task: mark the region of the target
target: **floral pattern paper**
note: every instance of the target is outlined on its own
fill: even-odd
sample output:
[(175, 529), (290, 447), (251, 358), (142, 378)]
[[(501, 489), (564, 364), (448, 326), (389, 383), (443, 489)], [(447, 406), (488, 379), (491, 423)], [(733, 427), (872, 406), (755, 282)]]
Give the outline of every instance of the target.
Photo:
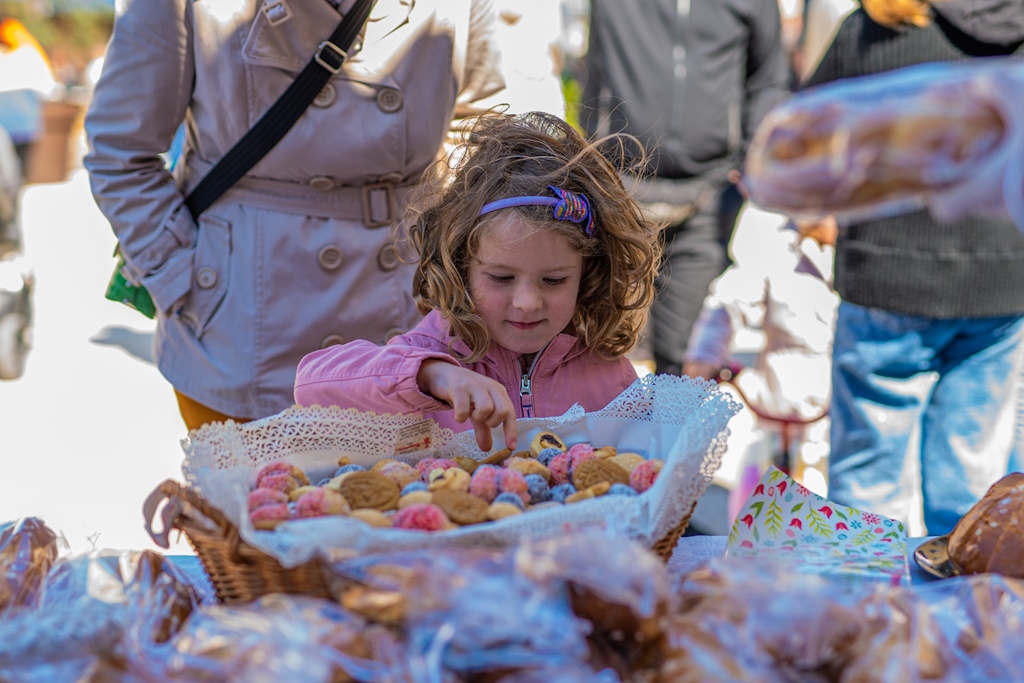
[(769, 468), (739, 512), (730, 532), (726, 548), (726, 555), (753, 556), (766, 553), (791, 556), (796, 571), (849, 579), (879, 581), (895, 585), (910, 585), (910, 577), (907, 553), (907, 535), (903, 523), (875, 514), (836, 504), (812, 492), (774, 466)]

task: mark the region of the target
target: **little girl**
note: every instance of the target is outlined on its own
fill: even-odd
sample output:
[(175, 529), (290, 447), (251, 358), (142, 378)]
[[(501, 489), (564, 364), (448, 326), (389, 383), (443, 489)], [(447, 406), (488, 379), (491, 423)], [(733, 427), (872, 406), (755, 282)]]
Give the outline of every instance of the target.
[(599, 150), (558, 117), (536, 112), (519, 116), (487, 114), (478, 118), (445, 164), (437, 165), (444, 176), (432, 192), (412, 203), (408, 224), (410, 241), (420, 258), (413, 291), (424, 320), (414, 329), (381, 347), (362, 339), (305, 355), (298, 367), (294, 398), (298, 404), (338, 405), (386, 413), (420, 413), (457, 432), (474, 428), (478, 445), (485, 451), (492, 447), (491, 429), (502, 425), (506, 447), (515, 448), (517, 417), (559, 416), (578, 402), (587, 412), (602, 409), (637, 378), (626, 353), (635, 345), (655, 294), (654, 281), (660, 257), (659, 227), (646, 218), (622, 185), (618, 171)]

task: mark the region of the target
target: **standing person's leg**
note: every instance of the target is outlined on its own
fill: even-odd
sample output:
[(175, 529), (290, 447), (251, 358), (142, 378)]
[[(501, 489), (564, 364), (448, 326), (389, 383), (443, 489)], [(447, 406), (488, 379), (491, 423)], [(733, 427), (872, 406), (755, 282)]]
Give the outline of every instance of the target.
[(842, 302), (839, 307), (833, 351), (833, 396), (831, 408), (831, 445), (829, 457), (829, 497), (835, 502), (897, 519), (909, 525), (911, 518), (920, 515), (920, 463), (916, 446), (924, 400), (914, 389), (913, 378), (931, 370), (932, 354), (923, 337), (930, 323), (929, 319), (895, 314)]
[(925, 413), (922, 428), (922, 477), (924, 519), (929, 535), (947, 534), (965, 512), (975, 504), (993, 483), (1007, 473), (1017, 435), (1021, 378), (1024, 371), (1024, 316), (958, 320), (958, 333), (943, 351), (940, 375)]
[(685, 353), (692, 328), (698, 316), (710, 284), (722, 271), (724, 266), (724, 251), (719, 241), (719, 203), (717, 199), (707, 202), (704, 207), (686, 221), (666, 229), (664, 259), (657, 281), (658, 295), (652, 308), (648, 328), (658, 373), (681, 374)]

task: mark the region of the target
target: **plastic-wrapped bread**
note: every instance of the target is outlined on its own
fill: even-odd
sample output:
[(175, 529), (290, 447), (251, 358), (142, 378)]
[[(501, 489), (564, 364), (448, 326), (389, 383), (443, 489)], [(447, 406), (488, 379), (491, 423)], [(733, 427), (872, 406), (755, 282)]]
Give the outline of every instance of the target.
[(927, 206), (939, 219), (949, 220), (975, 211), (1011, 217), (1024, 229), (1024, 61), (998, 58), (923, 64), (872, 76), (841, 80), (803, 91), (767, 114), (756, 132), (747, 155), (743, 182), (752, 199), (765, 208), (797, 216), (836, 215), (841, 221), (891, 214)]
[(989, 572), (1017, 578), (1024, 578), (1024, 473), (1017, 472), (1005, 476), (994, 484), (986, 493), (960, 520), (950, 534), (947, 547), (950, 560), (958, 574), (975, 574)]

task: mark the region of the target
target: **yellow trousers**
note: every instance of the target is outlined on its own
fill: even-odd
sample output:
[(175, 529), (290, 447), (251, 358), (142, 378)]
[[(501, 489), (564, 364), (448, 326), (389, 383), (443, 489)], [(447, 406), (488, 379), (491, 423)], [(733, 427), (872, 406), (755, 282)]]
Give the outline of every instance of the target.
[(234, 417), (223, 414), (195, 401), (175, 390), (175, 395), (177, 399), (180, 413), (186, 425), (189, 430), (196, 429), (207, 423), (216, 422), (223, 422), (230, 419), (238, 423), (247, 423), (251, 419)]

